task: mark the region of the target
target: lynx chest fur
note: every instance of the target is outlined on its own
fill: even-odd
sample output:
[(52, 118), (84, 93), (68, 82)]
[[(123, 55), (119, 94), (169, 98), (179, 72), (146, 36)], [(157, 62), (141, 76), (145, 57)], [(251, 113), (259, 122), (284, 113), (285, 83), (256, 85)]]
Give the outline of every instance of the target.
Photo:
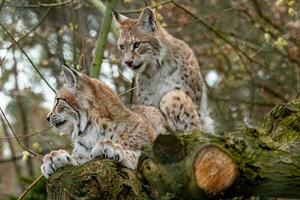
[[(137, 89), (136, 94), (136, 99), (137, 103), (154, 106), (158, 106), (163, 96), (170, 91), (175, 90), (179, 90), (183, 91), (193, 99), (197, 106), (199, 106), (201, 101), (202, 87), (201, 89), (202, 80), (199, 68), (196, 59), (194, 62), (194, 55), (187, 49), (183, 49), (183, 53), (180, 48), (183, 48), (186, 44), (174, 38), (171, 38), (172, 43), (168, 48), (168, 54), (169, 52), (168, 58), (165, 58), (157, 62), (156, 66), (150, 66), (150, 64), (146, 63), (145, 69), (142, 73), (138, 73), (136, 77), (136, 85)], [(190, 77), (190, 72), (197, 73)], [(170, 51), (174, 49), (174, 52)]]

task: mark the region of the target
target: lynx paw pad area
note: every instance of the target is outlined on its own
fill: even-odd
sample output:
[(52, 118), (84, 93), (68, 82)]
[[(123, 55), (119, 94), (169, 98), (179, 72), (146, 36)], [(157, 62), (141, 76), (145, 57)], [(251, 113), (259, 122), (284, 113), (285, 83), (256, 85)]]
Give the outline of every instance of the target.
[(121, 145), (119, 144), (115, 144), (110, 140), (103, 140), (98, 142), (97, 142), (95, 146), (93, 148), (91, 152), (91, 159), (93, 159), (99, 156), (103, 156), (107, 158), (115, 160), (117, 162), (121, 162), (123, 159), (123, 149)]
[(56, 150), (58, 151), (53, 151), (50, 153), (44, 156), (43, 161), (43, 163), (41, 167), (42, 174), (48, 179), (51, 174), (52, 174), (58, 169), (68, 165), (76, 165), (76, 161), (69, 155), (69, 153), (63, 150)]

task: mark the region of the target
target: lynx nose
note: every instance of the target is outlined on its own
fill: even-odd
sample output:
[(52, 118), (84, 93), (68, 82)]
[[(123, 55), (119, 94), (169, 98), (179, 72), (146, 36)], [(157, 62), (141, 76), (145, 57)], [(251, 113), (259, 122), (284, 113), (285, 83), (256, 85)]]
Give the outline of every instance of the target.
[(127, 64), (130, 68), (132, 65), (133, 61), (131, 60), (127, 60), (126, 62), (125, 60), (125, 64)]

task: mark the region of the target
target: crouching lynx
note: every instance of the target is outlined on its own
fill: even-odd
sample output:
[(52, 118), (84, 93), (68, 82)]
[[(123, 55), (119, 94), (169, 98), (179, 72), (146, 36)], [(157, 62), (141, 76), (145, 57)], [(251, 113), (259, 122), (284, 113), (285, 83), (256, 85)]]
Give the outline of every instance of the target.
[(122, 53), (122, 63), (136, 72), (136, 103), (146, 106), (154, 106), (160, 109), (168, 122), (169, 127), (178, 130), (188, 131), (198, 129), (209, 131), (213, 131), (212, 121), (207, 112), (207, 108), (206, 87), (202, 78), (197, 60), (193, 52), (186, 43), (172, 36), (162, 27), (157, 22), (154, 12), (147, 6), (142, 12), (138, 19), (132, 19), (116, 14), (116, 18), (118, 22), (121, 32), (118, 42), (118, 46)]
[(76, 165), (84, 163), (100, 155), (104, 155), (119, 162), (126, 167), (133, 169), (136, 167), (142, 145), (150, 142), (154, 140), (156, 136), (156, 132), (152, 125), (141, 115), (127, 109), (122, 103), (118, 95), (113, 92), (103, 83), (99, 80), (91, 78), (86, 75), (65, 67), (63, 69), (66, 81), (63, 87), (57, 93), (54, 106), (47, 118), (50, 124), (61, 130), (70, 134), (74, 144), (72, 155), (63, 150), (53, 151), (45, 156), (41, 168), (43, 175), (47, 178), (56, 170), (66, 165)]

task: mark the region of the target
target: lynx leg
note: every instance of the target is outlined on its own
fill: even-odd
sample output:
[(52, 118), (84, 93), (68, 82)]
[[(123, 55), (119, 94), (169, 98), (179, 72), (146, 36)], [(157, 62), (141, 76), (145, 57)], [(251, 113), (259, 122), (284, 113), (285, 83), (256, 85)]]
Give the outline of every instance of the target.
[(76, 161), (69, 155), (69, 153), (63, 150), (55, 150), (57, 151), (52, 151), (52, 152), (44, 156), (43, 161), (43, 163), (41, 167), (42, 174), (48, 179), (51, 174), (52, 174), (58, 169), (68, 165), (77, 165)]
[(201, 128), (201, 122), (198, 114), (196, 105), (194, 104), (192, 100), (185, 92), (177, 90), (173, 90), (164, 95), (162, 99), (159, 106), (167, 121), (169, 127), (174, 131), (179, 131), (188, 132), (194, 130), (200, 130)]
[(113, 143), (111, 140), (105, 139), (97, 142), (95, 146), (92, 148), (90, 158), (93, 159), (99, 156), (103, 155), (108, 158), (111, 159), (115, 160), (117, 162), (121, 162), (123, 159), (123, 148), (120, 144), (116, 143)]
[(133, 105), (131, 108), (131, 110), (142, 115), (147, 120), (152, 124), (158, 134), (164, 134), (167, 132), (165, 128), (165, 127), (167, 124), (165, 119), (163, 115), (159, 109), (153, 106), (139, 105)]
[(131, 151), (133, 150), (124, 150), (124, 158), (121, 163), (124, 166), (131, 169), (136, 169), (138, 162), (139, 157), (141, 153), (139, 150)]

